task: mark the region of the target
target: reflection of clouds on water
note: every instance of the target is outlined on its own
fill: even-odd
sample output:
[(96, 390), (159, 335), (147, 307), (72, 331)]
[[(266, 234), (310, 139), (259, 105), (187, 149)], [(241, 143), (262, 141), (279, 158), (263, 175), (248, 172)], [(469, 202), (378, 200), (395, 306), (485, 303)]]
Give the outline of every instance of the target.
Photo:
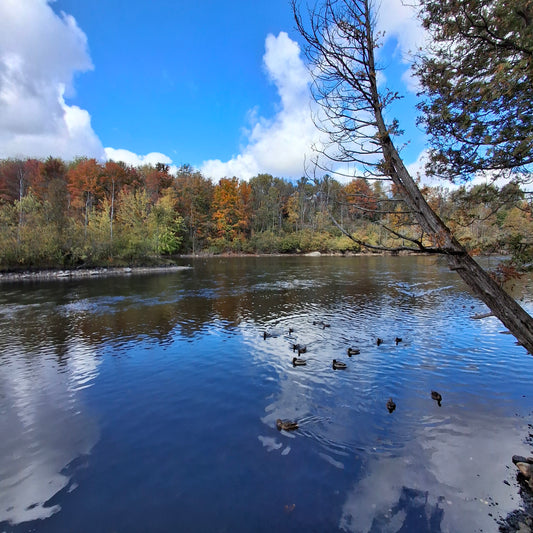
[(70, 478), (64, 469), (76, 459), (89, 453), (98, 439), (98, 429), (94, 420), (87, 415), (79, 395), (80, 390), (90, 386), (98, 372), (99, 361), (91, 348), (78, 338), (68, 341), (66, 352), (59, 362), (55, 357), (53, 345), (45, 348), (39, 353), (27, 353), (15, 343), (11, 346), (9, 355), (0, 369), (0, 388), (2, 399), (2, 409), (0, 413), (0, 501), (0, 523), (6, 521), (14, 524), (48, 517), (60, 510), (59, 505), (47, 506), (46, 502), (69, 484)]
[(277, 439), (271, 437), (265, 436), (261, 436), (261, 434), (258, 438), (258, 439), (263, 445), (267, 450), (269, 452), (280, 449), (283, 445), (282, 443), (277, 441)]
[[(342, 530), (357, 533), (409, 531), (425, 532), (490, 531), (496, 528), (495, 520), (513, 510), (516, 506), (504, 481), (510, 479), (510, 471), (501, 458), (506, 456), (510, 459), (520, 439), (520, 434), (513, 421), (493, 414), (469, 420), (467, 427), (456, 424), (446, 424), (436, 427), (422, 425), (412, 441), (407, 443), (400, 451), (400, 456), (378, 455), (369, 456), (362, 479), (356, 483), (346, 497), (339, 526)], [(415, 522), (422, 513), (424, 520)]]
[[(516, 508), (512, 490), (503, 481), (514, 482), (507, 465), (522, 439), (520, 428), (524, 423), (508, 415), (510, 397), (505, 391), (485, 397), (496, 381), (509, 380), (509, 364), (518, 371), (513, 379), (522, 387), (531, 368), (528, 359), (502, 342), (495, 319), (482, 322), (470, 320), (470, 306), (463, 308), (464, 297), (442, 290), (432, 292), (435, 305), (410, 312), (388, 306), (379, 318), (370, 323), (371, 313), (340, 306), (321, 311), (337, 317), (330, 328), (324, 330), (311, 327), (311, 318), (321, 310), (315, 306), (309, 316), (277, 316), (262, 327), (276, 334), (263, 341), (261, 328), (245, 327), (241, 332), (258, 364), (267, 364), (278, 373), (277, 393), (269, 397), (262, 420), (268, 426), (273, 427), (278, 417), (304, 421), (294, 438), (308, 439), (318, 446), (315, 454), (335, 469), (346, 472), (355, 470), (350, 465), (361, 463), (361, 470), (351, 474), (358, 480), (346, 496), (338, 526), (345, 531), (366, 533), (412, 531), (431, 533), (498, 529), (495, 520)], [(398, 347), (390, 340), (377, 348), (371, 332), (377, 326), (390, 327), (400, 317), (402, 332), (413, 331)], [(291, 344), (294, 340), (308, 345), (307, 367), (293, 368)], [(362, 339), (360, 356), (347, 359), (346, 348), (355, 324), (358, 337)], [(389, 393), (399, 400), (399, 409), (385, 421), (381, 418)], [(429, 397), (434, 386), (446, 395), (442, 411)], [(331, 371), (331, 358), (338, 356), (349, 365), (346, 372)], [(280, 451), (279, 441), (260, 440), (267, 451)], [(458, 297), (461, 312), (451, 305)], [(288, 325), (295, 326), (295, 334), (288, 335)], [(449, 327), (450, 315), (454, 315), (454, 329)], [(296, 447), (300, 454), (306, 447)]]
[(292, 448), (288, 445), (283, 448), (283, 443), (277, 441), (277, 439), (271, 437), (259, 435), (258, 439), (266, 449), (268, 453), (269, 452), (281, 450), (280, 455), (285, 456), (289, 454)]

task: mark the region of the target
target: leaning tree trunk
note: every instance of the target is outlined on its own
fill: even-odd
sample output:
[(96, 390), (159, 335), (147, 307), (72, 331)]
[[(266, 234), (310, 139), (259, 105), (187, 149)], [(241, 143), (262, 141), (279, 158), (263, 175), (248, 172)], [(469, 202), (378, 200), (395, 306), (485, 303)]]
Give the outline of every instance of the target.
[(472, 258), (464, 247), (453, 236), (450, 230), (428, 204), (418, 187), (407, 170), (394, 145), (387, 131), (382, 118), (378, 112), (378, 124), (381, 134), (383, 150), (387, 172), (400, 191), (406, 204), (412, 211), (421, 227), (426, 231), (437, 247), (441, 248), (448, 261), (451, 269), (456, 271), (476, 296), (480, 298), (501, 321), (517, 339), (519, 343), (527, 349), (529, 353), (533, 354), (533, 318)]
[[(482, 268), (470, 256), (465, 248), (455, 239), (450, 230), (428, 204), (400, 158), (383, 117), (383, 110), (396, 98), (393, 93), (385, 92), (383, 99), (378, 88), (378, 75), (374, 55), (377, 44), (374, 37), (375, 14), (372, 0), (322, 0), (323, 5), (321, 9), (309, 11), (311, 19), (309, 27), (303, 24), (296, 5), (298, 0), (291, 0), (298, 28), (309, 45), (308, 54), (311, 58), (315, 69), (313, 74), (316, 86), (315, 100), (326, 110), (324, 131), (329, 133), (332, 144), (338, 144), (343, 148), (338, 156), (331, 159), (335, 162), (366, 163), (370, 166), (377, 167), (373, 156), (382, 155), (383, 159), (379, 169), (393, 181), (407, 206), (432, 241), (432, 251), (440, 252), (447, 258), (451, 269), (456, 270), (475, 295), (480, 298), (529, 352), (533, 354), (533, 318)], [(374, 125), (378, 131), (369, 133)], [(370, 112), (376, 121), (367, 117)], [(328, 131), (327, 122), (333, 127)]]
[(529, 353), (533, 354), (533, 318), (470, 256), (464, 246), (459, 243), (445, 224), (429, 205), (409, 173), (397, 151), (383, 117), (382, 110), (383, 108), (378, 89), (374, 54), (375, 44), (373, 40), (372, 19), (368, 2), (366, 2), (365, 33), (370, 86), (370, 98), (383, 154), (385, 171), (399, 190), (407, 206), (412, 212), (423, 230), (427, 232), (434, 245), (440, 249), (447, 258), (451, 269), (456, 271), (476, 296), (480, 298), (501, 321)]

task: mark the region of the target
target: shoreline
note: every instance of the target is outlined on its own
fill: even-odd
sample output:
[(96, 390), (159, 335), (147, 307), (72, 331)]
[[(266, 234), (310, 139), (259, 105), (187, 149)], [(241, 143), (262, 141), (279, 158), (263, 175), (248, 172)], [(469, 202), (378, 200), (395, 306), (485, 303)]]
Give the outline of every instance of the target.
[[(71, 268), (45, 268), (25, 269), (6, 271), (0, 271), (0, 283), (27, 281), (46, 281), (78, 279), (89, 279), (103, 277), (141, 275), (158, 273), (170, 273), (194, 268), (189, 265), (162, 265), (158, 266), (130, 266), (116, 267), (110, 266)], [(191, 259), (195, 260), (219, 258), (224, 259), (247, 257), (342, 257), (389, 256), (428, 255), (423, 253), (414, 253), (401, 252), (397, 253), (383, 252), (370, 252), (326, 253), (315, 251), (314, 252), (285, 254), (281, 253), (268, 254), (262, 253), (243, 253), (227, 252), (219, 254), (206, 253), (192, 254), (185, 254), (175, 257), (182, 260)]]
[(168, 266), (140, 267), (105, 267), (70, 269), (52, 269), (31, 271), (27, 270), (18, 272), (0, 272), (0, 283), (4, 282), (60, 280), (85, 279), (89, 279), (103, 277), (140, 275), (158, 273), (169, 273), (178, 271), (191, 269), (191, 266), (187, 266), (170, 265)]

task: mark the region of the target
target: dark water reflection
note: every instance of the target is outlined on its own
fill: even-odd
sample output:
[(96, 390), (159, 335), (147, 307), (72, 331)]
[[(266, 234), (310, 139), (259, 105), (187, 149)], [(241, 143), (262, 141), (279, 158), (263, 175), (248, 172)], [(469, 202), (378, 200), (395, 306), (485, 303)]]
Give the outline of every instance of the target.
[[(525, 442), (531, 420), (533, 361), (494, 318), (472, 321), (470, 315), (485, 311), (453, 273), (432, 258), (362, 258), (261, 258), (193, 260), (191, 270), (165, 275), (1, 286), (0, 302), (0, 531), (282, 531), (419, 532), (498, 531), (497, 520), (521, 506), (511, 456), (532, 452)], [(291, 344), (306, 343), (308, 366), (293, 368)], [(276, 418), (298, 419), (301, 429), (292, 433), (276, 431)], [(515, 289), (531, 312), (531, 280), (525, 279)], [(345, 372), (331, 369), (333, 357), (349, 364)], [(442, 408), (429, 398), (432, 388), (443, 393)], [(384, 405), (391, 395), (397, 403), (397, 410), (390, 415)], [(347, 346), (357, 346), (362, 354), (347, 358)], [(331, 324), (326, 329), (312, 323), (319, 320)]]

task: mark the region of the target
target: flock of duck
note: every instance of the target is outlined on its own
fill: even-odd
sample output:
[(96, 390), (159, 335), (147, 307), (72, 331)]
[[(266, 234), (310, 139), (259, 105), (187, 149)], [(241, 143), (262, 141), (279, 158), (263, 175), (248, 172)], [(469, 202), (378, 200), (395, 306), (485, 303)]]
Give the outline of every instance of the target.
[[(307, 360), (300, 356), (307, 352), (307, 346), (297, 343), (293, 343), (292, 346), (293, 353), (297, 352), (297, 356), (293, 356), (292, 363), (294, 367), (307, 365)], [(278, 430), (292, 431), (298, 429), (298, 424), (296, 421), (277, 419), (276, 426)], [(346, 363), (333, 358), (332, 365), (333, 370), (342, 370), (347, 368)], [(438, 391), (431, 390), (431, 398), (436, 401), (439, 407), (441, 406), (442, 396)], [(390, 414), (396, 409), (396, 404), (392, 398), (389, 398), (385, 405)], [(347, 353), (348, 357), (361, 354), (359, 348), (347, 347)], [(324, 329), (330, 327), (330, 324), (320, 321), (313, 321), (313, 325), (317, 325)], [(376, 345), (379, 346), (385, 342), (380, 338), (376, 338)], [(394, 341), (396, 345), (402, 342), (402, 338), (396, 337)], [(271, 335), (265, 331), (262, 336), (265, 340)], [(293, 333), (295, 329), (289, 328), (289, 336)]]

